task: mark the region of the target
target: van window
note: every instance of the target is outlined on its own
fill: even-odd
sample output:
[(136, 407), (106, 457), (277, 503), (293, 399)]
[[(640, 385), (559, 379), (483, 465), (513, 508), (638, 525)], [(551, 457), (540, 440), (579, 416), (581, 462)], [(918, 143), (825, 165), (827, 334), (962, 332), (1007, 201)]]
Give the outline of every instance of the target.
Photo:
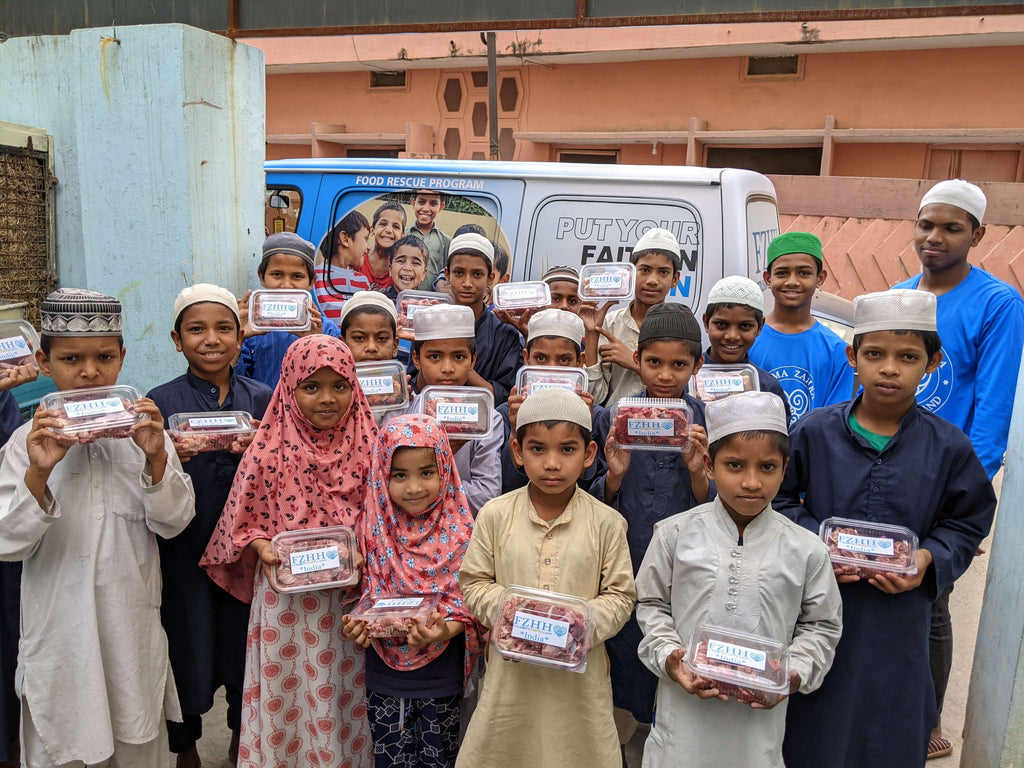
[(266, 191), (265, 208), (265, 236), (281, 232), (295, 232), (302, 205), (302, 195), (299, 189), (294, 187), (268, 187)]
[(764, 290), (766, 286), (762, 277), (765, 269), (768, 244), (780, 233), (780, 228), (776, 202), (771, 197), (753, 196), (747, 199), (746, 213), (748, 275)]
[(539, 275), (552, 266), (563, 265), (578, 267), (584, 264), (629, 261), (634, 243), (648, 230), (659, 227), (671, 230), (679, 242), (682, 259), (680, 280), (670, 294), (670, 298), (696, 310), (701, 293), (704, 259), (702, 222), (697, 206), (683, 201), (663, 201), (638, 198), (590, 197), (552, 197), (542, 202), (535, 212), (531, 226), (528, 274)]

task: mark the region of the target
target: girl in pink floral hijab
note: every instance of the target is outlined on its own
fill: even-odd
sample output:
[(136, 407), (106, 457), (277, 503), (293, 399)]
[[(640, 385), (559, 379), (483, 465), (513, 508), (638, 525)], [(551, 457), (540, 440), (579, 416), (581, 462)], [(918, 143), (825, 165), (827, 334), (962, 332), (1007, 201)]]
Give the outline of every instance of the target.
[(433, 417), (410, 415), (391, 419), (382, 426), (373, 453), (366, 504), (358, 539), (365, 558), (363, 596), (439, 594), (440, 602), (432, 622), (417, 622), (406, 637), (370, 638), (363, 623), (346, 619), (345, 631), (368, 650), (366, 679), (368, 712), (378, 764), (438, 766), (454, 765), (459, 729), (459, 705), (466, 681), (482, 649), (483, 629), (465, 608), (458, 582), (458, 572), (472, 532), (473, 520), (461, 484), (447, 437)]

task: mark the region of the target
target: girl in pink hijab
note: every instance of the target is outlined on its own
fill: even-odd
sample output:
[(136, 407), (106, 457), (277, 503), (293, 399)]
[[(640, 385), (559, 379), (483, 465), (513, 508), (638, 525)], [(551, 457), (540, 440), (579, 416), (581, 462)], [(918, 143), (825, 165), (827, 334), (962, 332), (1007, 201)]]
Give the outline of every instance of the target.
[(343, 634), (340, 618), (359, 595), (358, 587), (290, 593), (276, 593), (268, 583), (269, 568), (279, 563), (270, 550), (270, 540), (280, 532), (343, 525), (359, 530), (376, 428), (371, 411), (356, 377), (352, 355), (342, 342), (325, 335), (311, 335), (294, 342), (285, 356), (280, 380), (258, 433), (241, 461), (222, 517), (201, 562), (213, 580), (234, 596), (251, 604), (238, 766), (257, 768), (282, 765), (340, 768), (369, 768), (373, 763), (364, 692), (364, 652)]

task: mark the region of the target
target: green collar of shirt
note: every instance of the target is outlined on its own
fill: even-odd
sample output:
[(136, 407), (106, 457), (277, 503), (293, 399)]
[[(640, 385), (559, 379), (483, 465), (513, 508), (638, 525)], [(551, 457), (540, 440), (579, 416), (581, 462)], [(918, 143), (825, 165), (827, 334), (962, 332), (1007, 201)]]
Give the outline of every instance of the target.
[(893, 436), (881, 435), (870, 431), (862, 426), (851, 411), (849, 416), (848, 423), (853, 431), (864, 438), (874, 450), (881, 452), (893, 438)]

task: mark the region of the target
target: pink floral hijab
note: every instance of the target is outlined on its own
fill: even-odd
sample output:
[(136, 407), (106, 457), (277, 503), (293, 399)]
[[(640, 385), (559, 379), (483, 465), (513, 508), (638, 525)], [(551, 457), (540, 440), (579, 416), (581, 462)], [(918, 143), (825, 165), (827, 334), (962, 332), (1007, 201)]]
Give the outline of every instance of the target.
[[(432, 417), (421, 415), (408, 415), (388, 420), (381, 428), (373, 452), (366, 506), (359, 530), (359, 543), (365, 558), (363, 595), (388, 593), (411, 594), (440, 593), (439, 613), (448, 618), (465, 624), (465, 679), (482, 650), (483, 629), (465, 607), (458, 581), (458, 573), (472, 533), (473, 521), (446, 434)], [(389, 492), (389, 480), (393, 455), (401, 447), (433, 448), (440, 478), (440, 495), (433, 505), (416, 516), (393, 504)], [(447, 645), (442, 643), (412, 648), (399, 639), (379, 638), (372, 641), (379, 656), (389, 667), (399, 670), (420, 668), (438, 657)]]
[[(340, 340), (324, 335), (313, 335), (300, 338), (289, 347), (282, 364), (282, 375), (255, 438), (241, 460), (223, 513), (200, 563), (215, 582), (240, 600), (251, 603), (258, 557), (247, 545), (256, 539), (271, 539), (279, 532), (347, 524), (358, 532), (376, 427), (367, 401), (358, 383), (351, 352)], [(293, 394), (301, 382), (327, 366), (350, 382), (353, 392), (349, 410), (332, 429), (318, 429), (304, 417)]]

